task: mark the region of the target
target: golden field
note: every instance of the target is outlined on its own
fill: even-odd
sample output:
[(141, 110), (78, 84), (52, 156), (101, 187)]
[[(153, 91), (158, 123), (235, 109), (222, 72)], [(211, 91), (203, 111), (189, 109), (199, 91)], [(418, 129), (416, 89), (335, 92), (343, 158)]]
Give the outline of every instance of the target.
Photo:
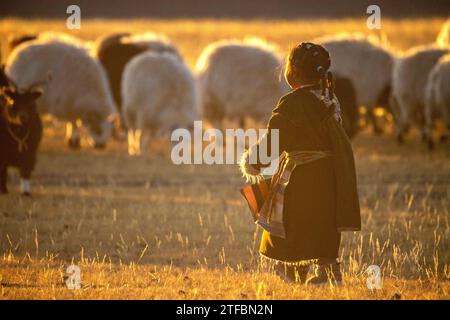
[[(47, 123), (33, 182), (33, 198), (22, 198), (18, 192), (18, 174), (10, 170), (9, 195), (0, 196), (0, 299), (340, 299), (448, 299), (450, 295), (450, 152), (449, 143), (440, 145), (430, 154), (415, 135), (400, 147), (390, 135), (375, 136), (367, 129), (354, 139), (363, 226), (362, 232), (344, 234), (340, 256), (344, 272), (344, 286), (319, 289), (307, 286), (286, 284), (271, 273), (258, 254), (259, 231), (253, 223), (247, 206), (238, 191), (244, 184), (236, 166), (173, 165), (167, 154), (167, 146), (154, 143), (149, 154), (139, 158), (127, 156), (125, 142), (111, 141), (106, 150), (98, 151), (85, 146), (79, 151), (68, 150), (64, 142), (63, 125)], [(73, 34), (87, 40), (93, 40), (104, 32), (121, 31), (151, 31), (164, 33), (173, 40), (191, 67), (205, 45), (218, 39), (257, 36), (278, 44), (283, 51), (298, 42), (337, 32), (366, 32), (365, 20), (345, 20), (278, 21), (186, 20), (94, 20), (82, 22), (82, 29)], [(415, 45), (433, 42), (442, 24), (443, 19), (419, 20), (383, 20), (383, 32), (393, 48), (406, 49)], [(8, 35), (46, 31), (65, 31), (65, 21), (0, 20), (0, 35), (5, 53)], [(67, 290), (63, 278), (66, 267), (72, 263), (81, 267), (81, 290)], [(381, 266), (383, 289), (373, 291), (366, 288), (367, 267), (373, 264)]]

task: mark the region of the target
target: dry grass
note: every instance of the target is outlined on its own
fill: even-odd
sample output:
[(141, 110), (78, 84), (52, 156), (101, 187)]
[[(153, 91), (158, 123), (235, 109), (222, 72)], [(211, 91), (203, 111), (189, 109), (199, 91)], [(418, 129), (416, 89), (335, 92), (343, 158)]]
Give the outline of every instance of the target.
[[(259, 234), (238, 191), (243, 184), (235, 166), (174, 166), (163, 151), (139, 158), (127, 157), (125, 143), (112, 142), (103, 153), (87, 148), (72, 152), (64, 145), (62, 127), (47, 126), (34, 181), (34, 197), (30, 199), (20, 197), (17, 190), (18, 176), (11, 170), (10, 195), (0, 197), (0, 299), (59, 299), (64, 298), (163, 299), (388, 299), (399, 296), (405, 299), (448, 299), (450, 295), (450, 165), (448, 144), (431, 154), (415, 140), (400, 148), (390, 137), (374, 137), (365, 131), (354, 140), (354, 149), (356, 155), (363, 223), (362, 233), (345, 233), (341, 252), (345, 284), (343, 288), (318, 289), (286, 284), (267, 271), (257, 252)], [(162, 31), (172, 38), (192, 65), (203, 46), (210, 41), (226, 37), (263, 36), (286, 49), (290, 43), (340, 30), (364, 30), (364, 21), (344, 20), (325, 25), (323, 21), (301, 22), (175, 21), (126, 21), (127, 29)], [(399, 22), (384, 21), (385, 30), (394, 46), (402, 48), (433, 40), (442, 20), (408, 20)], [(3, 39), (11, 32), (32, 32), (47, 29), (64, 29), (63, 21), (0, 21), (0, 35)], [(81, 267), (83, 289), (74, 291), (66, 289), (63, 281), (64, 267), (73, 262)], [(367, 289), (365, 270), (369, 264), (380, 264), (383, 276), (383, 289), (373, 292)], [(106, 29), (103, 21), (85, 21), (79, 36), (91, 40)], [(124, 30), (125, 22), (108, 22), (108, 30)]]
[[(54, 137), (48, 129), (34, 181), (35, 194), (32, 199), (21, 198), (17, 193), (18, 175), (11, 175), (11, 195), (0, 197), (0, 277), (2, 298), (193, 298), (273, 298), (296, 299), (311, 298), (354, 299), (389, 298), (398, 293), (404, 298), (448, 298), (450, 290), (449, 196), (450, 167), (448, 151), (443, 149), (431, 155), (425, 154), (425, 147), (414, 141), (399, 149), (389, 137), (372, 137), (367, 133), (361, 134), (354, 142), (358, 171), (363, 220), (363, 232), (345, 235), (340, 257), (345, 265), (345, 288), (323, 290), (287, 285), (266, 271), (257, 254), (259, 232), (254, 229), (247, 207), (236, 190), (243, 184), (235, 166), (175, 166), (164, 156), (149, 156), (136, 159), (127, 156), (125, 144), (112, 143), (104, 153), (85, 149), (77, 152), (66, 150), (61, 131)], [(63, 286), (63, 267), (71, 263), (81, 265), (83, 290), (72, 292)], [(364, 270), (371, 264), (381, 265), (383, 275), (383, 290), (374, 293), (366, 288)]]

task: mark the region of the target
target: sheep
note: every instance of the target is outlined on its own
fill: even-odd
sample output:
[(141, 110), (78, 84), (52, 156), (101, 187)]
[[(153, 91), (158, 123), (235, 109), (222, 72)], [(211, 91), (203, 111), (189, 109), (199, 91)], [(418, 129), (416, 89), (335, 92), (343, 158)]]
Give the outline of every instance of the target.
[(384, 130), (377, 125), (373, 111), (378, 105), (390, 111), (389, 98), (391, 87), (391, 75), (393, 66), (394, 56), (389, 50), (378, 41), (372, 37), (368, 37), (358, 34), (340, 34), (335, 36), (318, 38), (312, 41), (322, 45), (329, 51), (331, 59), (331, 66), (330, 70), (337, 76), (347, 78), (351, 80), (356, 91), (357, 105), (364, 106), (368, 109), (368, 114), (373, 125), (374, 133), (380, 133)]
[[(182, 61), (181, 56), (178, 51), (166, 37), (151, 33), (140, 34), (120, 33), (113, 33), (101, 37), (97, 39), (91, 51), (92, 55), (100, 61), (106, 72), (109, 80), (109, 84), (116, 104), (119, 109), (119, 114), (122, 103), (121, 98), (121, 83), (123, 71), (127, 63), (135, 56), (146, 51), (159, 52), (169, 52), (173, 54)], [(121, 119), (119, 126), (123, 126), (123, 119)]]
[(403, 56), (398, 58), (394, 65), (392, 76), (392, 87), (393, 97), (398, 107), (396, 126), (396, 132), (398, 143), (403, 143), (403, 135), (411, 123), (415, 122), (421, 131), (423, 139), (426, 139), (424, 110), (425, 100), (425, 88), (429, 73), (433, 67), (442, 56), (446, 54), (449, 50), (440, 48), (427, 46), (422, 46), (408, 50)]
[(448, 48), (450, 45), (450, 19), (448, 19), (444, 24), (441, 29), (438, 35), (436, 40), (436, 44), (440, 47), (444, 48)]
[(225, 40), (212, 43), (203, 50), (196, 64), (196, 71), (198, 79), (203, 118), (215, 125), (220, 126), (224, 118), (229, 118), (238, 121), (241, 127), (245, 127), (245, 117), (250, 117), (257, 121), (266, 121), (280, 97), (287, 93), (288, 87), (283, 77), (280, 81), (280, 72), (282, 67), (281, 58), (275, 47), (259, 39), (248, 39), (243, 41), (233, 40)]
[(128, 150), (130, 155), (139, 155), (143, 153), (151, 136), (156, 133), (166, 133), (176, 127), (191, 127), (197, 116), (198, 100), (195, 80), (192, 74), (185, 64), (172, 54), (167, 52), (157, 53), (149, 51), (138, 55), (131, 60), (124, 69), (121, 86), (122, 90), (122, 110), (125, 123), (128, 128)]
[(60, 120), (67, 121), (68, 143), (70, 147), (79, 147), (80, 143), (79, 130), (80, 122), (86, 127), (88, 134), (88, 141), (97, 148), (103, 148), (112, 130), (111, 119), (117, 110), (109, 90), (106, 76), (100, 64), (90, 56), (86, 46), (80, 42), (72, 42), (70, 37), (64, 38), (56, 35), (40, 37), (35, 40), (26, 42), (18, 46), (8, 57), (6, 71), (10, 78), (20, 87), (25, 87), (41, 78), (43, 74), (51, 73), (53, 79), (46, 86), (44, 94), (37, 102), (39, 113), (48, 113)]
[(356, 97), (356, 91), (351, 80), (349, 79), (338, 76), (334, 76), (334, 91), (339, 101), (342, 113), (343, 122), (343, 126), (349, 138), (354, 137), (358, 130), (358, 118), (359, 120), (358, 107)]
[(425, 121), (426, 125), (425, 132), (429, 149), (433, 149), (434, 145), (432, 137), (433, 121), (435, 117), (441, 116), (445, 126), (446, 126), (446, 132), (441, 137), (441, 141), (448, 139), (448, 130), (450, 130), (450, 54), (442, 56), (430, 72), (425, 89)]

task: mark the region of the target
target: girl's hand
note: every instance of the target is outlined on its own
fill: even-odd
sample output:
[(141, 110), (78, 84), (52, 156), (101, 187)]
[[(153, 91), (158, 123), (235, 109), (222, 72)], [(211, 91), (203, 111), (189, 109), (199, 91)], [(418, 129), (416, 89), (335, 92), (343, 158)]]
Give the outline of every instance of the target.
[(250, 161), (250, 153), (252, 148), (250, 149), (245, 151), (242, 156), (240, 163), (240, 169), (247, 182), (254, 183), (258, 182), (262, 177), (260, 173), (260, 168), (255, 164), (251, 164)]

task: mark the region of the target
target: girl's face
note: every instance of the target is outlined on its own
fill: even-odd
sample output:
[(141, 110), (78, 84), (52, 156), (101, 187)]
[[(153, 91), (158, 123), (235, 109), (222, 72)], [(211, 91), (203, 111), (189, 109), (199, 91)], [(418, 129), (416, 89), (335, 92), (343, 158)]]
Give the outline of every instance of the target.
[(285, 78), (287, 82), (292, 89), (296, 89), (298, 88), (303, 84), (301, 84), (299, 75), (295, 72), (292, 66), (288, 63), (285, 69)]
[(308, 80), (302, 79), (301, 75), (299, 72), (295, 72), (292, 68), (286, 68), (285, 73), (285, 78), (290, 87), (295, 90), (299, 88), (304, 85), (312, 85), (317, 84), (321, 81), (319, 80)]

